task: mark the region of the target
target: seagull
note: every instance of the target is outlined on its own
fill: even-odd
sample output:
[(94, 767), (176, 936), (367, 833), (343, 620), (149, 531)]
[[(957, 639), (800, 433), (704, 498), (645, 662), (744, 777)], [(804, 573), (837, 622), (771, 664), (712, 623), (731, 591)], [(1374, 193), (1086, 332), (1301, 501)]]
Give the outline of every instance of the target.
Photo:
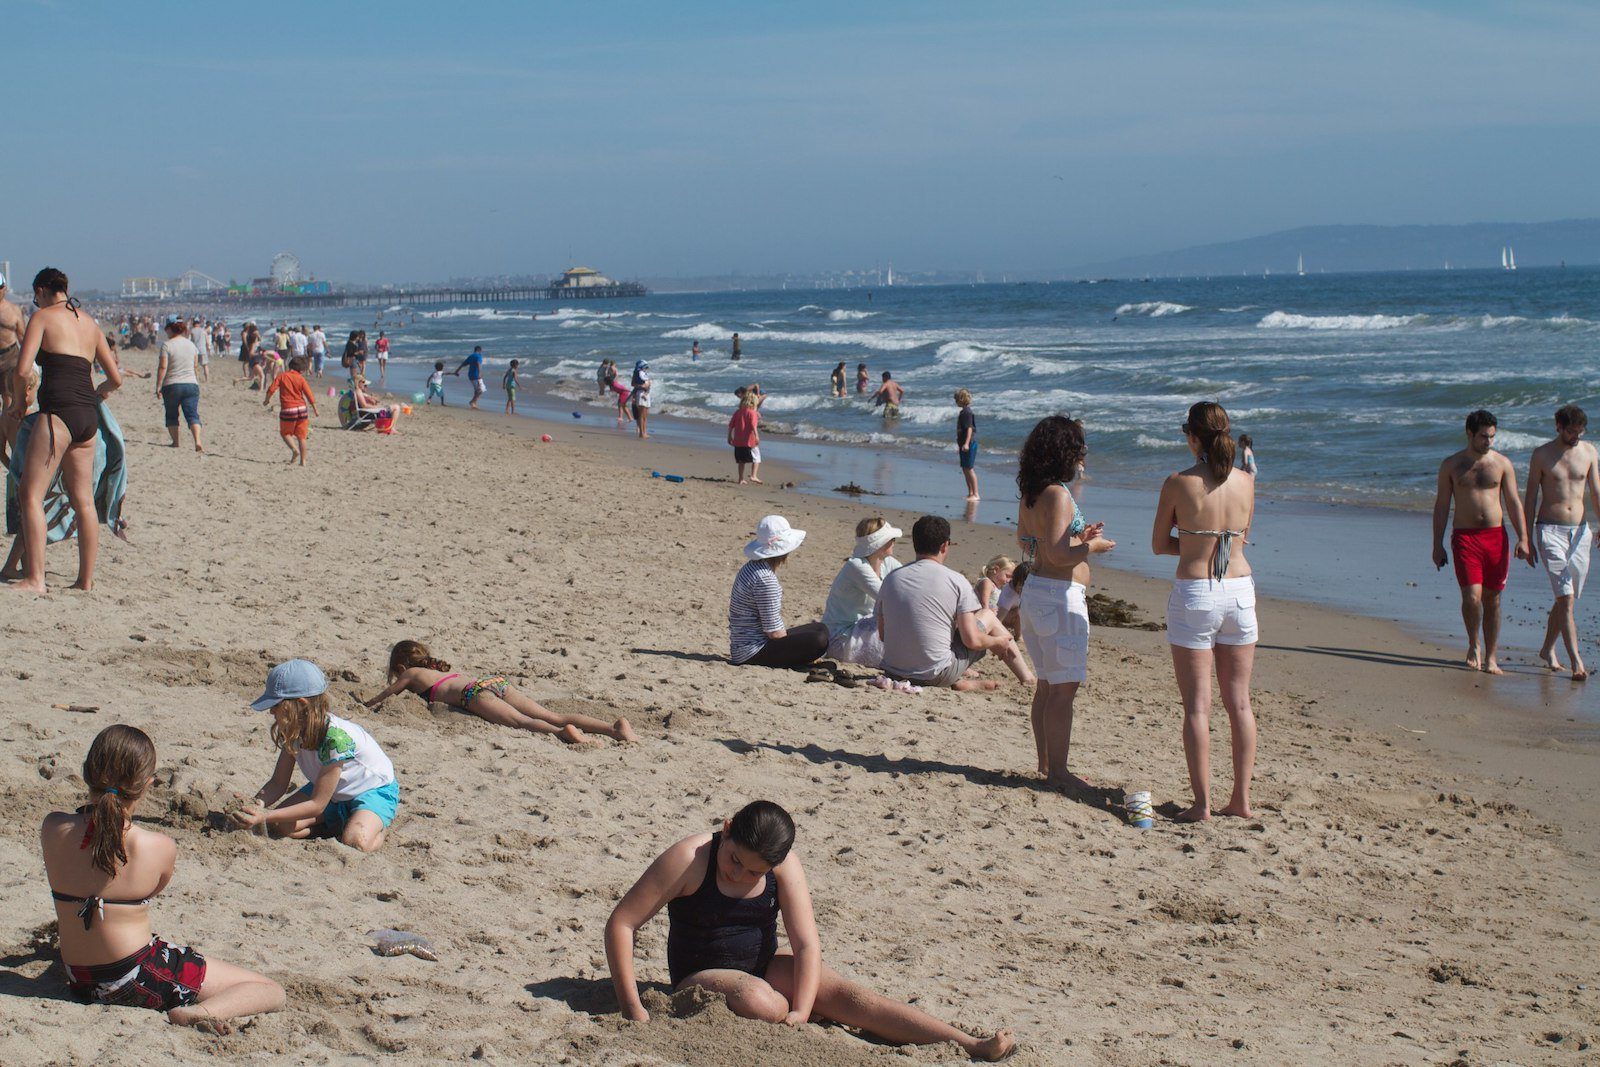
[(1050, 176), (1055, 180), (1062, 181), (1064, 182), (1064, 177), (1057, 175)]

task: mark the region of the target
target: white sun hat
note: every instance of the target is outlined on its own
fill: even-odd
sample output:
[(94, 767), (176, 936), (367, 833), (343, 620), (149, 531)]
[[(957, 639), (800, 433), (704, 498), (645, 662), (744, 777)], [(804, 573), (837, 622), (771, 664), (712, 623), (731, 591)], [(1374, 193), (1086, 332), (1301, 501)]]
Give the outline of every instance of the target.
[(743, 551), (746, 557), (753, 560), (766, 559), (786, 555), (800, 546), (806, 536), (805, 531), (792, 528), (787, 520), (781, 515), (770, 515), (763, 518), (758, 525), (755, 538), (746, 545)]

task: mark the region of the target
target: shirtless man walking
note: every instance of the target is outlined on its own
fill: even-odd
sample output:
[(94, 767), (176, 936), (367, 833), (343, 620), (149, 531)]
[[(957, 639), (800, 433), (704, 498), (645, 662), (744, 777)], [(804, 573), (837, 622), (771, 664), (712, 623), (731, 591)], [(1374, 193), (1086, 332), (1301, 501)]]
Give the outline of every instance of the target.
[[(1589, 675), (1579, 653), (1574, 609), (1584, 587), (1590, 556), (1590, 531), (1585, 520), (1585, 494), (1591, 499), (1595, 510), (1600, 515), (1600, 459), (1594, 446), (1582, 440), (1587, 424), (1586, 412), (1575, 405), (1567, 405), (1555, 411), (1556, 438), (1536, 448), (1531, 458), (1525, 500), (1525, 514), (1536, 516), (1530, 566), (1543, 561), (1556, 600), (1549, 612), (1546, 635), (1538, 657), (1550, 671), (1564, 670), (1554, 650), (1559, 636), (1571, 661), (1573, 680), (1583, 680)], [(1600, 532), (1593, 539), (1600, 545)]]
[(1440, 569), (1451, 559), (1444, 547), (1444, 534), (1453, 501), (1456, 518), (1450, 540), (1456, 576), (1461, 589), (1461, 610), (1469, 641), (1466, 666), (1495, 675), (1503, 674), (1495, 658), (1500, 626), (1500, 600), (1510, 568), (1504, 522), (1508, 513), (1517, 541), (1514, 552), (1516, 559), (1528, 559), (1530, 554), (1525, 518), (1517, 491), (1514, 468), (1507, 458), (1491, 449), (1498, 429), (1494, 414), (1482, 409), (1470, 413), (1465, 420), (1467, 447), (1447, 458), (1439, 468), (1437, 496), (1433, 513), (1433, 563)]

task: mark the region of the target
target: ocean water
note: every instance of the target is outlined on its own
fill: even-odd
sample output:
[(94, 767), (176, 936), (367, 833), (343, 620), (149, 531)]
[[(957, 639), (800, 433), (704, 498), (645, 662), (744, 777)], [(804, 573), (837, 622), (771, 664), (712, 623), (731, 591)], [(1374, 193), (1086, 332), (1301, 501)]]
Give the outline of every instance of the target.
[[(1263, 494), (1290, 500), (1426, 507), (1440, 460), (1463, 443), (1462, 420), (1470, 409), (1486, 406), (1500, 417), (1499, 447), (1524, 467), (1529, 450), (1552, 433), (1551, 412), (1562, 403), (1577, 401), (1600, 418), (1600, 268), (1453, 271), (1039, 284), (654, 295), (634, 300), (435, 309), (390, 308), (316, 312), (330, 331), (380, 323), (391, 330), (395, 382), (416, 384), (437, 358), (452, 368), (477, 343), (485, 347), (493, 387), (510, 358), (520, 359), (526, 382), (578, 401), (593, 394), (598, 361), (614, 358), (627, 374), (637, 358), (651, 362), (658, 411), (720, 424), (733, 411), (735, 386), (758, 379), (770, 397), (763, 409), (765, 430), (809, 439), (927, 451), (948, 450), (954, 437), (954, 389), (971, 389), (985, 456), (1015, 451), (1037, 418), (1063, 410), (1086, 421), (1092, 472), (1104, 483), (1148, 488), (1187, 459), (1179, 428), (1189, 403), (1217, 399), (1255, 440)], [(857, 364), (865, 362), (874, 388), (886, 369), (908, 390), (899, 420), (884, 421), (853, 389)], [(829, 396), (829, 373), (843, 360), (851, 386), (844, 400)], [(743, 339), (743, 362), (729, 362), (729, 340), (736, 330)]]

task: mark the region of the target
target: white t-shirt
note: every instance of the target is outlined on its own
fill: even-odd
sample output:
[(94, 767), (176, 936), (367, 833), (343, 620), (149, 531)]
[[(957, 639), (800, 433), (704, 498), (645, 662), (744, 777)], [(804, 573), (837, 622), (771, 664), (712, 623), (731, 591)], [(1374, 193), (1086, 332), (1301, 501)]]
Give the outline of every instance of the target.
[(308, 345), (308, 339), (304, 334), (297, 332), (291, 332), (289, 336), (289, 345), (292, 356), (301, 356), (305, 355)]
[(997, 614), (1003, 616), (1013, 608), (1017, 607), (1020, 600), (1020, 593), (1008, 582), (1000, 588), (995, 610)]
[(160, 348), (160, 356), (167, 360), (167, 371), (160, 385), (191, 384), (198, 384), (195, 370), (198, 354), (195, 344), (186, 338), (181, 336), (164, 340)]
[(321, 329), (312, 331), (309, 340), (309, 349), (312, 354), (325, 354), (326, 350), (326, 335)]
[(347, 720), (329, 714), (327, 735), (317, 750), (300, 749), (295, 755), (297, 766), (310, 784), (314, 785), (324, 766), (339, 765), (339, 781), (332, 798), (336, 801), (349, 801), (367, 791), (395, 782), (396, 778), (392, 764), (376, 742), (363, 728)]

